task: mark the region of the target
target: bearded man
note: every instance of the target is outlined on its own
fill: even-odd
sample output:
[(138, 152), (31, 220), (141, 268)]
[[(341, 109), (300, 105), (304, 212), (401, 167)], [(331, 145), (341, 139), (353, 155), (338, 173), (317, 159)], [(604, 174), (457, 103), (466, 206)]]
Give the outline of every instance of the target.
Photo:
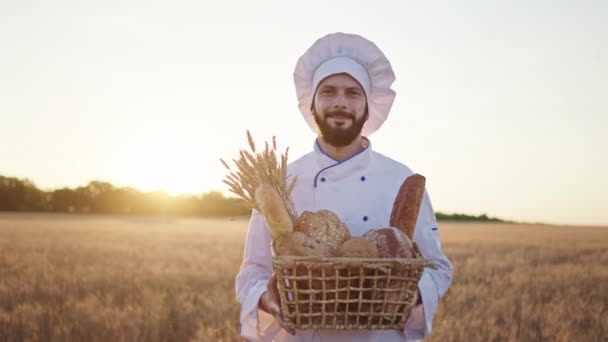
[[(312, 151), (288, 165), (288, 175), (299, 177), (292, 195), (298, 215), (305, 211), (331, 210), (347, 225), (352, 236), (361, 236), (370, 229), (388, 226), (395, 197), (403, 181), (414, 173), (410, 168), (373, 150), (369, 137), (386, 121), (396, 94), (391, 88), (395, 76), (388, 60), (375, 44), (356, 34), (333, 33), (319, 39), (300, 57), (295, 68), (294, 77), (299, 108), (305, 120), (318, 136), (314, 143)], [(425, 268), (418, 285), (418, 303), (412, 308), (402, 330), (336, 330), (332, 329), (304, 330), (285, 329), (281, 325), (282, 318), (276, 282), (272, 266), (271, 237), (262, 215), (256, 211), (251, 215), (242, 265), (236, 279), (236, 296), (241, 305), (240, 321), (242, 337), (249, 341), (415, 341), (428, 337), (439, 301), (452, 283), (452, 265), (442, 251), (437, 222), (428, 194), (425, 191), (413, 238), (424, 257), (436, 265), (436, 269)]]

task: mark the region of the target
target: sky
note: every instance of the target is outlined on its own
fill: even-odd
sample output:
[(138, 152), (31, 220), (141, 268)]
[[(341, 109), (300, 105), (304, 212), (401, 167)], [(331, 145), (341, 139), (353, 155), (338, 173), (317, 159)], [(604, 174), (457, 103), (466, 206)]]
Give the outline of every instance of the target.
[(297, 60), (316, 39), (333, 32), (357, 33), (375, 42), (391, 62), (397, 77), (394, 88), (398, 95), (382, 129), (370, 136), (373, 149), (405, 164), (427, 178), (427, 188), (435, 210), (448, 213), (485, 214), (515, 221), (608, 226), (608, 137), (608, 4), (604, 1), (268, 1), (14, 1), (0, 0), (0, 175), (29, 179), (43, 190), (86, 185), (91, 180), (109, 181), (117, 186), (133, 186), (146, 191), (163, 190), (172, 193), (199, 193), (216, 190), (229, 194), (222, 181), (226, 173), (218, 158), (230, 159), (247, 146), (245, 132), (248, 128), (259, 143), (276, 136), (281, 150), (289, 145), (291, 161), (311, 150), (316, 136), (298, 112), (292, 74)]

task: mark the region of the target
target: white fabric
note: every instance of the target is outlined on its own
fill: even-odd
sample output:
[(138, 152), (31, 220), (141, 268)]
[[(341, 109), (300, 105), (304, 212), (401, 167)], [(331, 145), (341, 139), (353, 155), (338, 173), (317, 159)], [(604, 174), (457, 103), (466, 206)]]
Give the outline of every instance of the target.
[[(369, 79), (369, 89), (365, 91), (369, 112), (369, 117), (362, 129), (362, 134), (367, 137), (377, 130), (387, 118), (396, 94), (391, 88), (395, 78), (390, 62), (374, 43), (358, 35), (341, 33), (334, 33), (325, 36), (316, 41), (298, 60), (293, 74), (299, 108), (305, 120), (314, 132), (317, 133), (317, 127), (311, 110), (311, 106), (316, 89), (315, 78), (318, 69), (328, 61), (336, 59), (336, 62), (352, 60), (365, 69)], [(351, 62), (341, 65), (331, 63), (331, 69), (338, 73), (347, 72), (361, 83), (362, 73), (354, 69)], [(318, 74), (326, 74), (324, 78), (330, 75), (326, 70), (321, 70)]]
[(322, 80), (329, 76), (337, 74), (346, 73), (353, 77), (362, 87), (366, 95), (370, 93), (371, 82), (366, 69), (355, 61), (347, 57), (337, 57), (324, 62), (318, 67), (313, 76), (312, 88), (315, 93), (319, 84)]
[[(297, 330), (295, 337), (285, 332), (271, 316), (257, 309), (257, 305), (272, 272), (271, 237), (262, 215), (256, 212), (252, 215), (247, 236), (243, 262), (235, 283), (237, 298), (242, 305), (240, 319), (242, 336), (251, 341), (411, 341), (424, 338), (430, 334), (433, 320), (440, 299), (450, 286), (452, 278), (452, 265), (441, 249), (438, 227), (428, 194), (425, 192), (413, 239), (418, 245), (423, 255), (438, 266), (436, 270), (425, 268), (418, 286), (424, 303), (413, 308), (405, 330), (352, 331), (332, 330)], [(413, 173), (408, 167), (373, 151), (370, 144), (361, 152), (342, 162), (335, 161), (323, 152), (316, 142), (313, 151), (287, 166), (289, 174), (299, 177), (292, 196), (299, 215), (304, 210), (313, 211), (328, 209), (336, 213), (348, 226), (353, 236), (359, 236), (371, 229), (388, 225), (394, 200), (403, 181)]]

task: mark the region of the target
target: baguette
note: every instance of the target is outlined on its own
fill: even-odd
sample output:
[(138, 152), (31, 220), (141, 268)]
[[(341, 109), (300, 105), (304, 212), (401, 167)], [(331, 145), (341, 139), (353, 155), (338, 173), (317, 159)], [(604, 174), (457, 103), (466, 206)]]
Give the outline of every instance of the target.
[(255, 199), (270, 231), (273, 240), (275, 241), (282, 236), (293, 232), (294, 224), (285, 205), (274, 187), (268, 184), (260, 184), (255, 191)]
[(415, 228), (425, 189), (425, 177), (419, 174), (415, 174), (406, 178), (399, 190), (399, 191), (394, 202), (390, 220), (390, 226), (395, 227), (399, 229), (406, 234), (409, 239), (412, 240), (414, 234)]

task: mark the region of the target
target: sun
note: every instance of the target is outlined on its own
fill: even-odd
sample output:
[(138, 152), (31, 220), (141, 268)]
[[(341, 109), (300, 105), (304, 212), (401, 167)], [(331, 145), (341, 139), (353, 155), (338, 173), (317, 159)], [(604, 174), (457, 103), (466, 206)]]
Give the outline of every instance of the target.
[(154, 136), (154, 139), (148, 139), (130, 143), (121, 154), (123, 155), (119, 165), (114, 165), (119, 183), (134, 187), (143, 191), (163, 191), (172, 195), (200, 193), (206, 191), (205, 186), (209, 177), (199, 171), (205, 168), (201, 166), (202, 158), (198, 157), (205, 151), (196, 151), (189, 145), (176, 139), (160, 139)]
[(179, 178), (175, 177), (175, 172), (171, 170), (157, 170), (155, 172), (143, 174), (138, 179), (131, 182), (132, 186), (142, 191), (148, 192), (155, 191), (160, 191), (165, 192), (171, 195), (191, 194), (197, 192), (192, 185), (187, 179)]

